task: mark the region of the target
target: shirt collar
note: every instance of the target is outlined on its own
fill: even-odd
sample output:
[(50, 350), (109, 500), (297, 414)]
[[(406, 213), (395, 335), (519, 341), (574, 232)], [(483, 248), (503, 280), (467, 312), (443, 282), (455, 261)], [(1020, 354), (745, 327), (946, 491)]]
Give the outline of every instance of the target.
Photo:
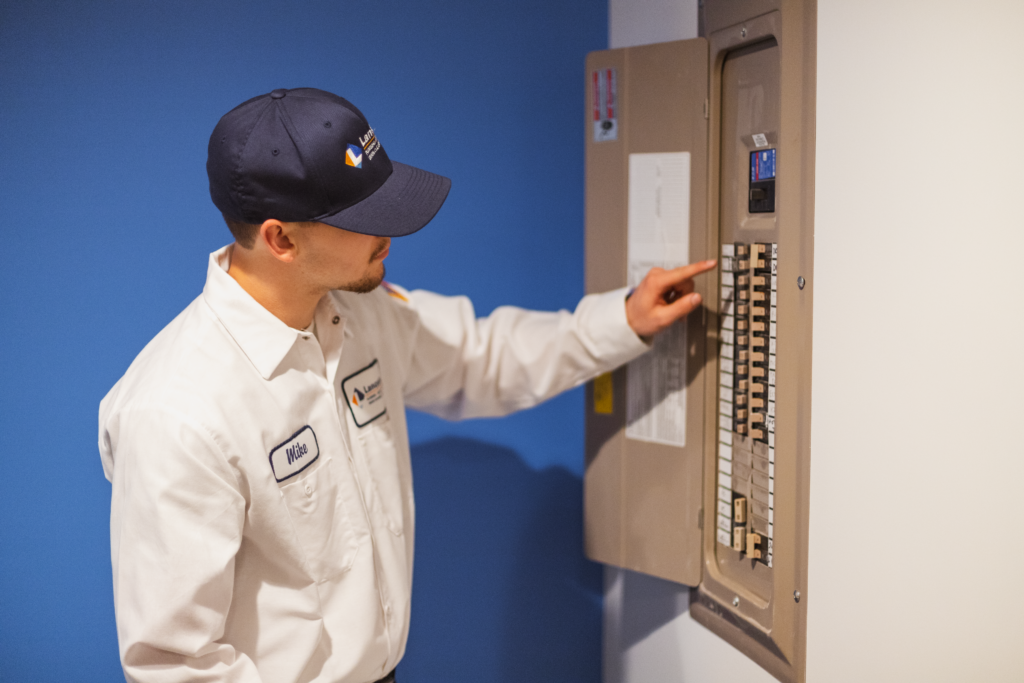
[[(228, 273), (233, 245), (229, 245), (210, 254), (207, 278), (203, 292), (204, 299), (238, 345), (264, 379), (269, 379), (301, 335), (308, 334), (290, 327), (258, 303)], [(317, 312), (329, 303), (321, 299)]]

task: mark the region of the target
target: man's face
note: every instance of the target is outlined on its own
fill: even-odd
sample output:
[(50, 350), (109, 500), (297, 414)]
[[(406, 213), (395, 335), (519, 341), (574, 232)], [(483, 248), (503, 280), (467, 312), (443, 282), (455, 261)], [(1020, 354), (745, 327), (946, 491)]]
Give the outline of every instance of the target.
[(340, 229), (321, 223), (312, 223), (302, 227), (297, 236), (300, 245), (299, 256), (304, 273), (311, 281), (322, 288), (361, 292), (369, 292), (379, 286), (385, 276), (384, 259), (389, 253), (390, 238), (365, 235)]

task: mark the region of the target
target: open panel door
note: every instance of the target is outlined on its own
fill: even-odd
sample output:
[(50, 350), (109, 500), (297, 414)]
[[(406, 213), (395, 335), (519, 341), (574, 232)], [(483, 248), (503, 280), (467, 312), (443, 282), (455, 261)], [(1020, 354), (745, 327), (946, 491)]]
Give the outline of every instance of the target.
[[(598, 292), (635, 284), (651, 266), (670, 267), (714, 256), (707, 242), (707, 132), (708, 42), (700, 39), (591, 53), (587, 62), (586, 291)], [(589, 558), (696, 587), (701, 577), (702, 471), (705, 418), (705, 317), (697, 312), (656, 338), (653, 351), (625, 368), (597, 380), (588, 387), (585, 492), (585, 549)], [(713, 273), (699, 279), (696, 290), (704, 296), (718, 283)]]

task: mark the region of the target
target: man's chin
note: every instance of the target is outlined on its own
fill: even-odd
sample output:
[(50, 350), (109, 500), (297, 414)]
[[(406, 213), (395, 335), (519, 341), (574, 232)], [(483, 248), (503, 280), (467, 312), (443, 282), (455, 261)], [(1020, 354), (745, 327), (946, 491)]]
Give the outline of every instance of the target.
[(358, 293), (367, 293), (372, 291), (379, 287), (385, 276), (385, 270), (382, 263), (380, 274), (369, 275), (359, 280), (341, 285), (336, 289)]

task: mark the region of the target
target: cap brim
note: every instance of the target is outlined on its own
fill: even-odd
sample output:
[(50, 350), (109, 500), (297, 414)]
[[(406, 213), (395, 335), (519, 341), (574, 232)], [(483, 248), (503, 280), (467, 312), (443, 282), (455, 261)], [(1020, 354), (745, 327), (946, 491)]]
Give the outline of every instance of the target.
[(331, 215), (314, 219), (329, 225), (358, 233), (388, 237), (398, 237), (416, 232), (432, 220), (444, 202), (450, 189), (451, 182), (448, 178), (397, 162), (392, 162), (393, 171), (386, 181), (370, 196), (353, 206)]

